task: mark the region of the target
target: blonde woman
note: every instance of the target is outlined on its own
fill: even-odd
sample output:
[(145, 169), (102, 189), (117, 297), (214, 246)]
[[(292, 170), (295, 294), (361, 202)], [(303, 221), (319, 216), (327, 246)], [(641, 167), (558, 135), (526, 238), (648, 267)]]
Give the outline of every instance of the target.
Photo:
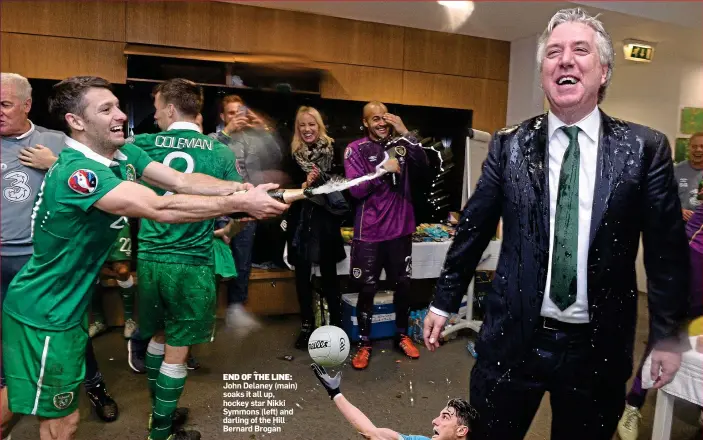
[[(302, 324), (300, 333), (295, 345), (298, 349), (306, 349), (309, 336), (315, 328), (312, 288), (310, 281), (312, 264), (319, 264), (322, 281), (322, 293), (327, 301), (331, 325), (341, 326), (341, 302), (340, 289), (337, 277), (336, 264), (346, 258), (340, 228), (342, 215), (348, 211), (346, 201), (340, 193), (327, 195), (293, 204), (287, 218), (288, 262), (295, 266), (296, 287), (301, 313)], [(292, 142), (292, 155), (299, 169), (302, 187), (316, 186), (329, 179), (334, 159), (333, 139), (328, 136), (319, 112), (314, 107), (301, 107), (297, 113), (295, 121), (295, 130)]]

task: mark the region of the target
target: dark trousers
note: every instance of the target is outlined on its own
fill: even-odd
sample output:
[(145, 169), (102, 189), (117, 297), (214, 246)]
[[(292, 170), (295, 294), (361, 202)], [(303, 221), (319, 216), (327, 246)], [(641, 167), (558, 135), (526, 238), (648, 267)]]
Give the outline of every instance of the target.
[[(330, 320), (329, 325), (341, 327), (342, 316), (341, 309), (341, 298), (339, 282), (337, 276), (336, 263), (334, 258), (322, 258), (319, 266), (322, 284), (322, 295), (327, 301)], [(311, 271), (312, 265), (310, 262), (296, 261), (295, 269), (296, 287), (302, 322), (314, 323), (313, 298), (313, 293), (311, 279)]]
[(409, 306), (409, 293), (412, 265), (411, 257), (412, 253), (412, 236), (407, 236), (381, 242), (363, 242), (354, 240), (351, 249), (351, 259), (350, 263), (352, 280), (359, 285), (359, 293), (357, 305), (357, 317), (361, 337), (368, 339), (370, 335), (373, 312), (374, 298), (378, 290), (378, 284), (382, 269), (386, 271), (386, 277), (395, 293), (393, 302), (396, 316), (396, 325), (397, 333), (407, 334)]
[[(20, 270), (30, 259), (31, 255), (21, 255), (19, 256), (4, 256), (0, 257), (0, 305), (3, 303), (10, 284)], [(0, 387), (4, 387), (5, 383), (4, 369), (1, 362), (0, 364)]]
[(228, 281), (227, 287), (228, 295), (228, 304), (245, 303), (248, 297), (248, 286), (252, 263), (252, 256), (257, 223), (249, 220), (238, 234), (234, 236), (231, 242), (231, 248), (237, 272), (237, 277)]
[(604, 381), (595, 379), (592, 369), (592, 356), (598, 356), (591, 349), (590, 337), (591, 327), (587, 325), (567, 325), (558, 330), (540, 328), (535, 335), (529, 350), (515, 367), (508, 370), (481, 362), (481, 353), (471, 373), (470, 384), (470, 402), (480, 415), (474, 425), (472, 440), (513, 440), (524, 439), (545, 392), (549, 391), (552, 413), (551, 440), (611, 440), (625, 404), (625, 380)]
[[(0, 296), (3, 302), (9, 286), (11, 282), (21, 269), (29, 260), (32, 255), (25, 255), (23, 256), (14, 256), (10, 257), (4, 256), (0, 258), (0, 265), (1, 269), (0, 276)], [(85, 379), (88, 384), (92, 381), (101, 380), (102, 376), (98, 368), (98, 364), (93, 351), (92, 340), (89, 338), (86, 350), (86, 374)], [(0, 364), (0, 386), (4, 386), (5, 379), (4, 372)], [(90, 390), (90, 385), (86, 387)]]

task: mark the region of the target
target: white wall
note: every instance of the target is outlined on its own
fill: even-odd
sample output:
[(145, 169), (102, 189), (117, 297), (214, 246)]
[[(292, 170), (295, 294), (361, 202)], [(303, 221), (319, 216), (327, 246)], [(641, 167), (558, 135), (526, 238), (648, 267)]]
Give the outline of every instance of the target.
[(506, 119), (506, 125), (512, 125), (544, 112), (544, 95), (540, 86), (540, 77), (537, 70), (537, 65), (535, 56), (539, 35), (534, 35), (517, 40), (511, 41), (508, 100)]
[[(655, 53), (652, 63), (637, 63), (624, 60), (621, 46), (616, 46), (617, 56), (612, 82), (601, 108), (611, 116), (649, 126), (663, 132), (667, 137), (673, 148), (679, 127), (679, 109), (684, 106), (703, 107), (703, 64), (684, 60), (667, 59), (666, 54)], [(637, 261), (637, 274), (638, 290), (646, 292), (646, 275), (642, 257), (642, 247), (641, 245)]]
[(615, 49), (619, 49), (612, 81), (605, 99), (601, 106), (606, 113), (619, 118), (646, 125), (661, 131), (668, 137), (669, 142), (673, 145), (677, 136), (679, 120), (679, 107), (685, 106), (703, 107), (703, 64), (693, 62), (667, 59), (663, 56), (658, 58), (656, 52), (652, 63), (637, 63), (624, 60), (621, 47)]

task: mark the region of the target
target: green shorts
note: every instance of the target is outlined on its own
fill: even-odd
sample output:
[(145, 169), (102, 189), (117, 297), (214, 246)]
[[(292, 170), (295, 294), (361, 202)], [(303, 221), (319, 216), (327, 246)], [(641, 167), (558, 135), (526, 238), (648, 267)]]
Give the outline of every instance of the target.
[(230, 247), (221, 239), (215, 238), (213, 243), (214, 265), (216, 275), (226, 279), (237, 278), (237, 273), (235, 264)]
[(119, 234), (107, 259), (106, 262), (111, 262), (130, 261), (132, 258), (132, 249), (131, 230), (128, 224), (125, 227), (121, 229)]
[(88, 341), (88, 324), (87, 316), (83, 323), (67, 330), (55, 331), (39, 329), (20, 322), (6, 313), (2, 313), (3, 357), (10, 411), (17, 414), (34, 415), (47, 418), (59, 418), (69, 415), (78, 409), (79, 388), (85, 377), (85, 354)]
[(173, 346), (189, 346), (213, 341), (214, 337), (217, 296), (214, 266), (158, 262), (140, 259), (137, 266), (138, 284), (138, 303), (140, 332), (143, 338), (151, 337), (160, 330), (164, 330), (167, 344)]

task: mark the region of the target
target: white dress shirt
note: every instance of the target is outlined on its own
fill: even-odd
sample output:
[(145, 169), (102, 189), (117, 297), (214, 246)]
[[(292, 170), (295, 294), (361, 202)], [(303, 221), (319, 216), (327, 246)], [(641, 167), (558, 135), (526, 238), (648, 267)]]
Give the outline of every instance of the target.
[[(561, 127), (566, 125), (550, 111), (548, 115), (548, 156), (550, 220), (549, 264), (544, 297), (541, 310), (542, 316), (570, 323), (589, 323), (587, 288), (587, 272), (591, 217), (593, 204), (601, 121), (601, 115), (597, 106), (590, 114), (576, 124), (580, 129), (578, 136), (580, 154), (579, 167), (579, 207), (577, 269), (577, 294), (575, 303), (562, 312), (549, 297), (552, 271), (551, 255), (553, 250), (555, 218), (557, 203), (559, 179), (564, 155), (569, 143), (568, 137)], [(448, 317), (448, 313), (431, 306), (429, 310), (438, 315)]]
[(593, 204), (601, 121), (601, 115), (597, 106), (590, 114), (576, 124), (580, 129), (578, 136), (580, 153), (579, 168), (579, 194), (577, 270), (577, 291), (575, 303), (562, 311), (557, 307), (549, 297), (552, 271), (552, 259), (559, 179), (564, 155), (569, 143), (568, 137), (561, 127), (566, 125), (550, 111), (548, 115), (548, 154), (550, 226), (549, 264), (544, 296), (541, 311), (542, 316), (570, 323), (589, 323), (587, 288), (587, 272), (592, 208)]

